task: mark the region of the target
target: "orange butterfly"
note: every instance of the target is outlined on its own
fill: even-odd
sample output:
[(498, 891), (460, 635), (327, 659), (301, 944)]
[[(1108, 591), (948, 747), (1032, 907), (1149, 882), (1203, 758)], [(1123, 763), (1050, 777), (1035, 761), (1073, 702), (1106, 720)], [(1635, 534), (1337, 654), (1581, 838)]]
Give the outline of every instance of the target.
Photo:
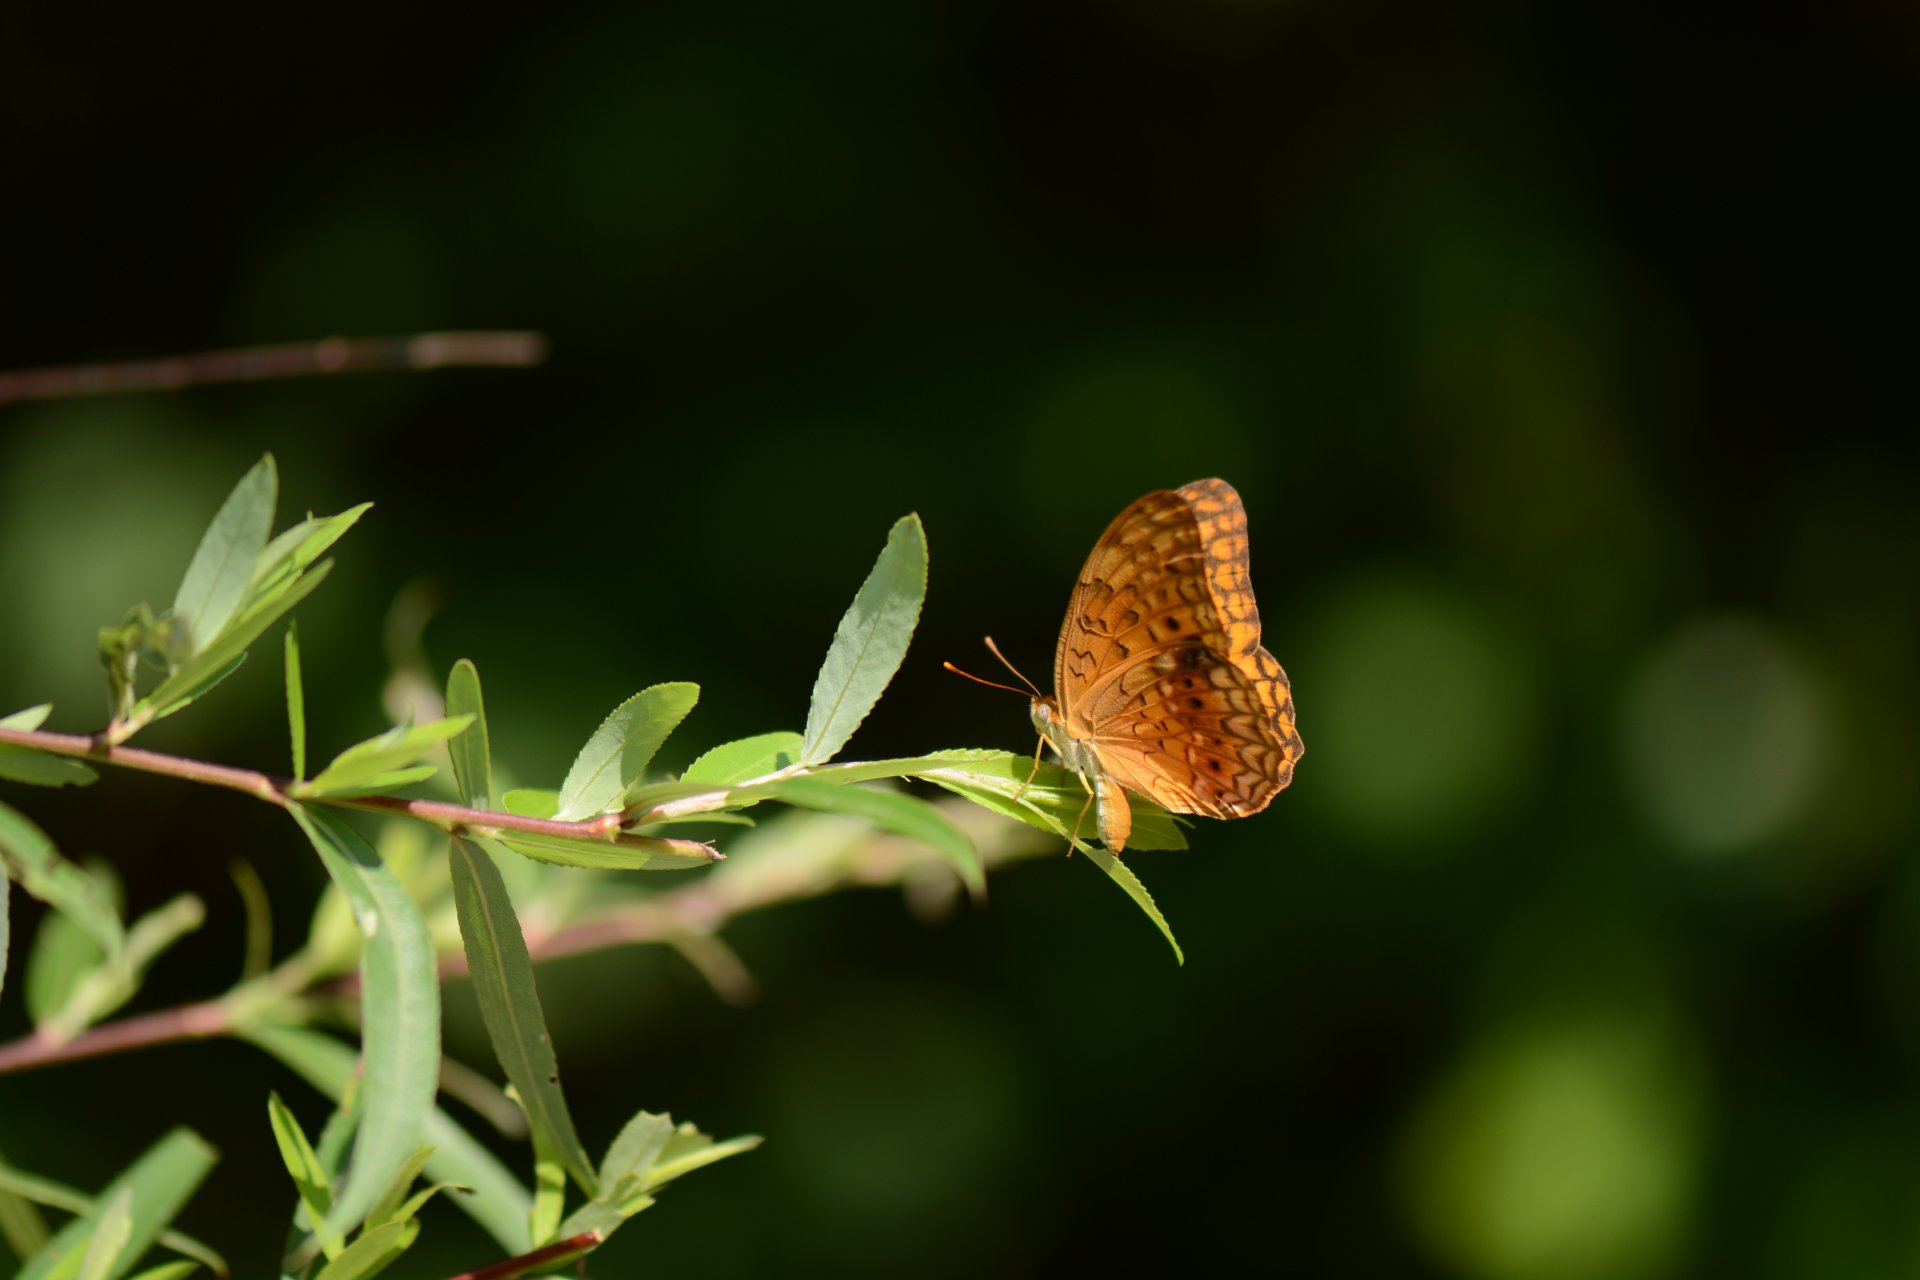
[(1260, 642), (1260, 626), (1249, 579), (1246, 519), (1238, 493), (1224, 481), (1207, 478), (1174, 490), (1149, 493), (1126, 508), (1098, 540), (1075, 587), (1056, 648), (1054, 698), (1033, 691), (1031, 714), (1035, 728), (1088, 789), (1104, 845), (1122, 852), (1132, 824), (1128, 790), (1178, 813), (1228, 819), (1258, 813), (1287, 785), (1303, 752), (1286, 674)]

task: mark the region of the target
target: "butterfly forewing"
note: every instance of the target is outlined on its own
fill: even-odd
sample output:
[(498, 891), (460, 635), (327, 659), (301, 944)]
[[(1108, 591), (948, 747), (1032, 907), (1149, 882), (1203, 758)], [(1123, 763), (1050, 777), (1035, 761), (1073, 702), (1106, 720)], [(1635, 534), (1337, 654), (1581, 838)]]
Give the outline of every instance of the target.
[(1286, 674), (1263, 647), (1248, 574), (1246, 523), (1239, 497), (1225, 481), (1201, 480), (1179, 490), (1150, 493), (1122, 512), (1095, 546), (1076, 586), (1056, 652), (1056, 693), (1065, 730), (1093, 746), (1102, 767), (1124, 786), (1179, 812), (1229, 818), (1257, 812), (1287, 783), (1301, 751)]

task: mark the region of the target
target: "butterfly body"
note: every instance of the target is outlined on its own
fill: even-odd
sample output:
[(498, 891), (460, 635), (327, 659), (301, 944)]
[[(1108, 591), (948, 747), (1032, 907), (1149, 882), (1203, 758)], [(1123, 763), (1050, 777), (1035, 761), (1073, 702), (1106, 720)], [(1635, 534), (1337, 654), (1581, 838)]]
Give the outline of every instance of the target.
[(1236, 491), (1222, 480), (1210, 479), (1145, 495), (1121, 513), (1097, 542), (1075, 586), (1056, 650), (1055, 695), (1032, 700), (1034, 727), (1087, 786), (1096, 804), (1102, 842), (1121, 852), (1131, 828), (1130, 790), (1176, 813), (1232, 818), (1259, 812), (1286, 786), (1303, 751), (1286, 674), (1263, 646), (1248, 573), (1245, 513)]

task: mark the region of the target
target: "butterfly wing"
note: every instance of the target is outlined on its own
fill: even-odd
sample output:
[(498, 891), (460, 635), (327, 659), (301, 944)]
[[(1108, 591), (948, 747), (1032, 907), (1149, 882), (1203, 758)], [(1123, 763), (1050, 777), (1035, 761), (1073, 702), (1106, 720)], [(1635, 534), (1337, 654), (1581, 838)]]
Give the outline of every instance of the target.
[(1290, 781), (1293, 765), (1303, 753), (1286, 675), (1260, 643), (1260, 625), (1249, 582), (1245, 512), (1234, 489), (1221, 480), (1203, 480), (1174, 491), (1151, 492), (1123, 511), (1097, 543), (1075, 588), (1056, 652), (1056, 692), (1066, 732), (1089, 741), (1105, 770), (1124, 786), (1179, 812), (1226, 818), (1259, 812)]

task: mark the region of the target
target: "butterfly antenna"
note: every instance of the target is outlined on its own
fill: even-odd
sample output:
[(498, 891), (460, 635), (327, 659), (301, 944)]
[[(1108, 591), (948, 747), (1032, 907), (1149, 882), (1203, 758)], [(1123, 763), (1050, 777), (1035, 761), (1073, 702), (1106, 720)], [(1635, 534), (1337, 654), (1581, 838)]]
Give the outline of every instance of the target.
[(949, 671), (986, 686), (1010, 691), (1026, 697), (1026, 691), (1019, 688), (976, 676), (959, 668), (950, 662), (943, 661), (942, 666)]
[(1036, 686), (1007, 659), (997, 646), (991, 636), (983, 638), (985, 645), (1001, 663), (1028, 687), (1036, 698), (1044, 697)]

